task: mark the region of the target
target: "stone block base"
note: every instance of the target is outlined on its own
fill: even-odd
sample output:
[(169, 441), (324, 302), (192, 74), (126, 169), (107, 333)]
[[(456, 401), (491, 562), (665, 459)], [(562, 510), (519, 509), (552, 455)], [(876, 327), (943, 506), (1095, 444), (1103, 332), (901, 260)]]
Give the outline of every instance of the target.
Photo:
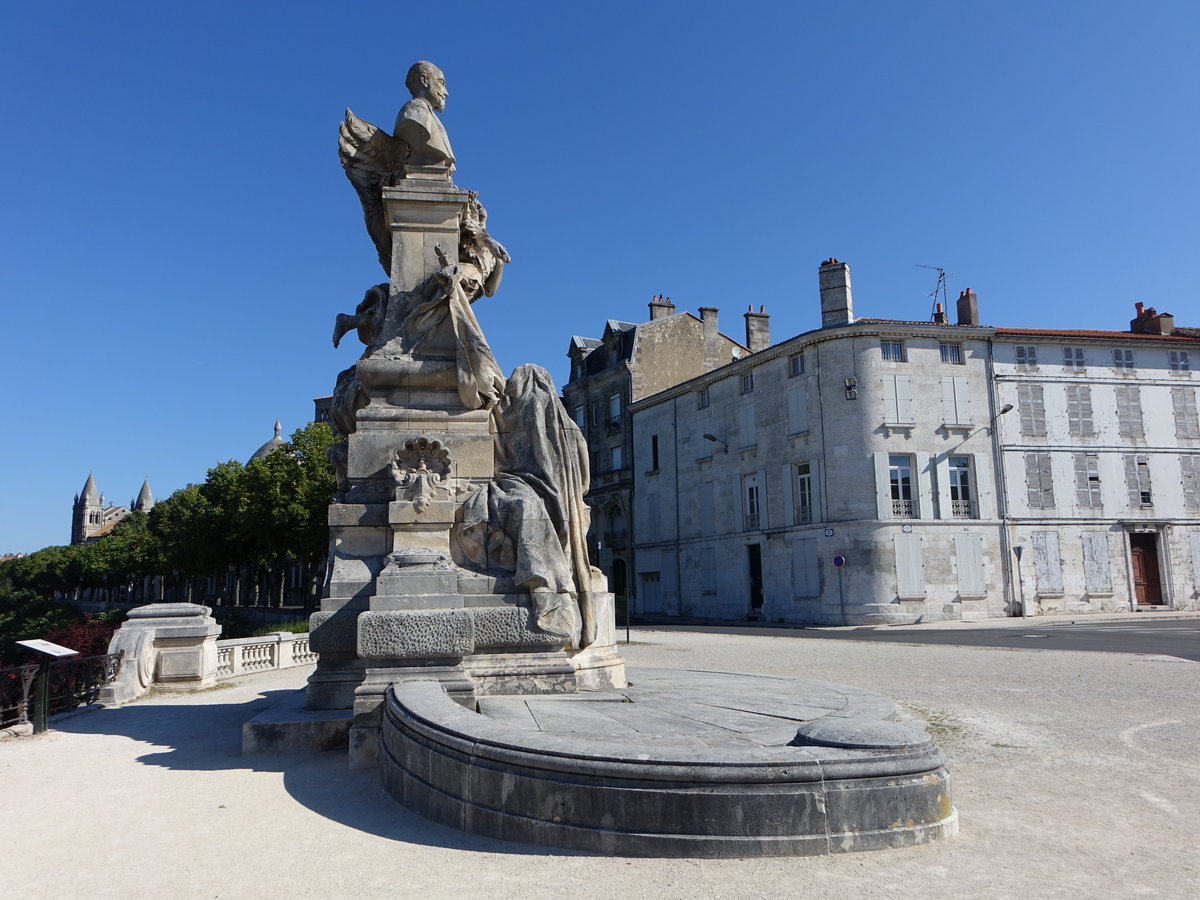
[(310, 710), (305, 707), (305, 690), (298, 690), (242, 725), (242, 755), (320, 752), (325, 750), (342, 749), (347, 746), (351, 722), (350, 710)]

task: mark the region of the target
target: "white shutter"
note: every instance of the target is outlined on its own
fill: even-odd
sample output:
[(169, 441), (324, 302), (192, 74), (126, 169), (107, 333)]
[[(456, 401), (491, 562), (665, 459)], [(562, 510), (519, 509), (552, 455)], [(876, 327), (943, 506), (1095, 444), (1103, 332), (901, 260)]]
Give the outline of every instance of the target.
[(1081, 435), (1086, 436), (1090, 436), (1094, 434), (1094, 422), (1090, 391), (1090, 387), (1086, 386), (1080, 386), (1079, 391), (1079, 410)]
[(825, 521), (826, 516), (822, 513), (821, 498), (822, 471), (820, 461), (815, 459), (810, 462), (812, 509), (812, 518), (813, 522), (818, 522)]
[(1173, 387), (1171, 390), (1176, 436), (1183, 438), (1191, 438), (1200, 437), (1200, 417), (1198, 417), (1195, 389), (1186, 387)]
[(954, 534), (955, 553), (958, 575), (959, 593), (961, 597), (980, 597), (988, 594), (983, 564), (982, 547), (983, 535), (973, 534)]
[(894, 423), (898, 422), (898, 415), (896, 395), (896, 383), (895, 376), (891, 375), (885, 375), (882, 380), (884, 407), (884, 421), (888, 423)]
[(1141, 506), (1141, 491), (1139, 485), (1137, 466), (1137, 456), (1127, 453), (1124, 457), (1124, 466), (1128, 500), (1130, 506), (1136, 508)]
[(788, 393), (789, 434), (798, 434), (809, 431), (808, 418), (808, 408), (807, 385), (802, 383), (794, 386)]
[(1061, 596), (1064, 592), (1061, 559), (1059, 548), (1059, 538), (1057, 532), (1042, 531), (1033, 533), (1032, 542), (1035, 553), (1035, 572), (1038, 596)]
[(755, 410), (753, 402), (747, 402), (738, 408), (739, 428), (739, 446), (744, 448), (756, 445), (756, 433)]
[(914, 534), (898, 534), (893, 536), (895, 551), (895, 560), (898, 596), (902, 598), (923, 598), (926, 592), (923, 569), (922, 536)]
[(1181, 472), (1181, 478), (1184, 504), (1184, 508), (1189, 511), (1200, 510), (1200, 456), (1181, 456), (1179, 460)]
[(895, 376), (897, 417), (896, 422), (901, 423), (913, 423), (911, 381), (910, 376)]
[(948, 424), (959, 424), (956, 411), (955, 394), (955, 378), (946, 376), (941, 378), (943, 414), (943, 421)]
[(955, 413), (958, 424), (970, 424), (971, 420), (968, 389), (968, 380), (964, 377), (953, 378), (955, 402)]
[(801, 539), (794, 542), (793, 547), (793, 591), (795, 597), (808, 598), (820, 596), (819, 575), (819, 566), (817, 552), (817, 541), (813, 539)]
[(1191, 551), (1193, 567), (1194, 588), (1195, 592), (1200, 593), (1200, 532), (1192, 532), (1190, 535)]
[(977, 454), (972, 457), (972, 467), (975, 478), (974, 488), (978, 514), (981, 519), (988, 519), (995, 517), (993, 498), (994, 480), (990, 468), (989, 457), (983, 454)]
[(874, 457), (878, 519), (892, 519), (892, 510), (890, 488), (889, 460), (887, 452), (875, 452)]
[(1082, 532), (1083, 557), (1086, 589), (1090, 593), (1112, 593), (1112, 587), (1107, 536), (1106, 532)]
[(949, 519), (953, 517), (950, 490), (950, 476), (948, 455), (938, 456), (933, 457), (931, 463), (935, 472), (938, 503), (937, 517), (941, 519)]

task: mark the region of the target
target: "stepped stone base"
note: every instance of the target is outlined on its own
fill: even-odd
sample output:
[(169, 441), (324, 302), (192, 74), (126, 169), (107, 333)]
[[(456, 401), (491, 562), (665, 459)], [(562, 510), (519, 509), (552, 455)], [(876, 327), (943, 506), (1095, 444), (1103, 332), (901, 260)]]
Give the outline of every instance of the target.
[(633, 670), (628, 687), (564, 695), (480, 697), (475, 712), (453, 701), (435, 680), (400, 682), (389, 691), (382, 724), (379, 764), (385, 786), (394, 798), (430, 819), (474, 833), (509, 840), (606, 854), (667, 857), (726, 857), (821, 854), (911, 845), (951, 836), (958, 828), (942, 754), (919, 727), (898, 723), (892, 701), (849, 686), (814, 681), (721, 673)]

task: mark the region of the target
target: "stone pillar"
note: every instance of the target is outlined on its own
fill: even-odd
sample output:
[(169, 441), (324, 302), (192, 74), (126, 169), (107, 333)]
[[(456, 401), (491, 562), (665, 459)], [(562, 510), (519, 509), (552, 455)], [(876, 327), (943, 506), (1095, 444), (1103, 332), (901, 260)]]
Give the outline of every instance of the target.
[(131, 609), (126, 620), (112, 638), (108, 653), (123, 651), (124, 655), (116, 680), (102, 689), (99, 702), (109, 705), (120, 705), (145, 693), (152, 685), (164, 690), (189, 691), (204, 689), (216, 685), (217, 659), (216, 639), (222, 627), (210, 616), (210, 607), (189, 603), (158, 603)]

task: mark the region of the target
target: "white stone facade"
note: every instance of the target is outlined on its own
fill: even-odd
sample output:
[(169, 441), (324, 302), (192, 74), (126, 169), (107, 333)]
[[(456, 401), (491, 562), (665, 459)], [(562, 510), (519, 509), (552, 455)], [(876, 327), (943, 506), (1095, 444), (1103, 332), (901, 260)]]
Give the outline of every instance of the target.
[[(1200, 442), (1172, 417), (1172, 407), (1194, 410), (1178, 389), (1194, 390), (1189, 372), (1169, 368), (1168, 345), (1178, 354), (1190, 344), (1200, 358), (1200, 336), (1165, 337), (1107, 331), (1086, 340), (1085, 367), (1065, 374), (1062, 339), (976, 325), (973, 293), (958, 323), (853, 319), (847, 266), (822, 265), (822, 303), (826, 325), (644, 398), (632, 405), (632, 592), (635, 612), (805, 624), (875, 624), (982, 618), (1020, 614), (1023, 600), (1031, 613), (1128, 609), (1134, 604), (1132, 565), (1160, 566), (1163, 606), (1198, 608)], [(1104, 493), (1100, 505), (1082, 510), (1076, 505), (1075, 457), (1095, 452)], [(1030, 509), (1025, 459), (1049, 465), (1057, 505)], [(1138, 387), (1146, 433), (1118, 422), (1116, 387)], [(1081, 385), (1092, 392), (1095, 435), (1072, 433), (1065, 387), (1074, 386), (1070, 416), (1080, 419)], [(1040, 369), (1017, 372), (1016, 345), (1043, 346)], [(1045, 434), (1019, 434), (1040, 386)], [(1112, 350), (1134, 345), (1140, 367), (1114, 372)], [(1132, 487), (1149, 472), (1153, 505), (1129, 507)], [(827, 288), (840, 268), (845, 279), (841, 294)], [(1184, 482), (1193, 458), (1190, 494)]]

